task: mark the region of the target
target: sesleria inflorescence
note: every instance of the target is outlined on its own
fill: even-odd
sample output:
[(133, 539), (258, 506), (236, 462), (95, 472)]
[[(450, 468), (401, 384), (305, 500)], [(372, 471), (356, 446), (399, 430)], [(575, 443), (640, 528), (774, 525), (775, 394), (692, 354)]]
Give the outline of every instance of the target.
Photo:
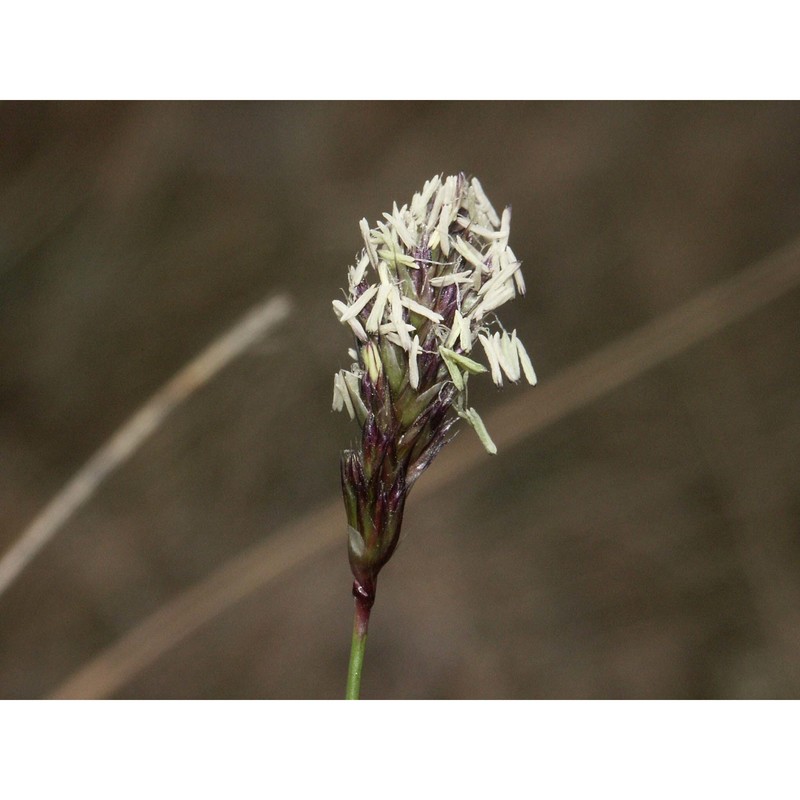
[(360, 224), (364, 247), (355, 265), (349, 268), (346, 299), (333, 301), (335, 316), (355, 334), (350, 368), (334, 375), (333, 410), (345, 410), (361, 429), (360, 445), (341, 454), (341, 478), (348, 525), (348, 546), (356, 608), (347, 697), (358, 698), (369, 614), (375, 598), (378, 574), (394, 552), (399, 539), (405, 501), (413, 485), (453, 435), (454, 426), (460, 418), (471, 425), (489, 454), (497, 450), (477, 411), (468, 404), (469, 378), (488, 372), (495, 384), (523, 379), (534, 386), (537, 378), (526, 350), (514, 331), (505, 330), (496, 313), (502, 305), (526, 291), (520, 263), (509, 246), (511, 208), (498, 215), (477, 179), (460, 175), (429, 179), (408, 205), (394, 206), (373, 229), (364, 218)]

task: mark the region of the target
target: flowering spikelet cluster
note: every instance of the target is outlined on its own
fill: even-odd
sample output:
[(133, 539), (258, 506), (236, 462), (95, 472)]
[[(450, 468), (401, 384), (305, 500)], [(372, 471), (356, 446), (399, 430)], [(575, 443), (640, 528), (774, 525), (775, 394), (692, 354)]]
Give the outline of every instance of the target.
[[(525, 290), (520, 264), (508, 245), (511, 211), (508, 207), (498, 216), (477, 179), (462, 175), (430, 179), (409, 204), (394, 208), (371, 230), (365, 218), (360, 224), (364, 247), (355, 265), (349, 268), (346, 301), (333, 300), (334, 313), (355, 335), (355, 348), (348, 351), (354, 363), (334, 376), (333, 409), (346, 410), (362, 429), (360, 447), (342, 452), (341, 477), (348, 522), (350, 559), (356, 597), (372, 605), (378, 572), (393, 554), (399, 538), (405, 499), (413, 485), (451, 436), (451, 428), (459, 417), (469, 422), (490, 454), (497, 451), (478, 413), (467, 405), (468, 377), (487, 371), (499, 387), (505, 377), (514, 383), (523, 376), (533, 386), (536, 382), (535, 372), (516, 331), (506, 332), (495, 316), (496, 309)], [(479, 343), (489, 367), (471, 357)]]

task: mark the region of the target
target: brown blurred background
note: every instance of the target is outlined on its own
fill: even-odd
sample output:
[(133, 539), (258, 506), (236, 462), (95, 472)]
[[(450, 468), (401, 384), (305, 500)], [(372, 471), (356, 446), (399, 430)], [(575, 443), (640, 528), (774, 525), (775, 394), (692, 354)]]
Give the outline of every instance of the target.
[[(513, 205), (511, 245), (523, 262), (529, 292), (503, 315), (528, 346), (544, 388), (562, 370), (800, 237), (800, 105), (759, 103), (436, 103), (5, 103), (0, 106), (0, 545), (5, 551), (40, 509), (117, 427), (169, 377), (259, 300), (283, 292), (293, 301), (291, 318), (194, 395), (87, 503), (0, 599), (0, 697), (47, 697), (83, 666), (235, 557), (338, 498), (338, 452), (355, 433), (346, 417), (330, 413), (332, 374), (347, 363), (348, 336), (329, 308), (361, 243), (357, 223), (405, 201), (433, 174), (463, 170), (478, 175), (495, 206)], [(378, 698), (730, 698), (800, 696), (800, 435), (799, 290), (790, 286), (781, 296), (714, 335), (466, 471), (457, 482), (410, 501), (403, 544), (382, 576), (368, 644), (363, 695)], [(124, 698), (335, 698), (343, 693), (351, 623), (350, 583), (343, 536), (340, 548), (327, 546), (217, 613), (138, 669), (111, 693)], [(487, 379), (471, 395), (484, 416), (526, 392), (532, 408), (540, 391), (512, 386), (498, 392)], [(421, 482), (451, 465), (446, 452)]]

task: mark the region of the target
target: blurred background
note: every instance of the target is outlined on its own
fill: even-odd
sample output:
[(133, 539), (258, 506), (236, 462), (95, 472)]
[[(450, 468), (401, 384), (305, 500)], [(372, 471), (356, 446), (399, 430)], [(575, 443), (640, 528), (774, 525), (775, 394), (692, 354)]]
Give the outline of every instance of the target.
[[(349, 336), (330, 311), (361, 243), (357, 222), (408, 201), (432, 174), (465, 171), (478, 176), (495, 206), (513, 205), (510, 245), (523, 263), (528, 295), (503, 309), (505, 326), (518, 329), (540, 375), (537, 389), (475, 381), (470, 400), (511, 438), (496, 457), (476, 456), (468, 429), (431, 468), (409, 500), (403, 543), (382, 575), (366, 653), (364, 698), (783, 698), (800, 696), (800, 364), (798, 357), (800, 263), (776, 297), (700, 341), (575, 408), (548, 386), (564, 371), (800, 238), (800, 105), (783, 103), (5, 103), (0, 106), (0, 547), (5, 552), (34, 517), (109, 436), (162, 384), (259, 301), (282, 293), (293, 304), (289, 318), (188, 399), (62, 528), (0, 598), (0, 697), (66, 696), (82, 674), (80, 695), (131, 698), (337, 698), (343, 694), (353, 615), (338, 478), (338, 453), (356, 434), (347, 417), (330, 412), (333, 372), (348, 363)], [(242, 588), (229, 565), (269, 559), (273, 539), (286, 565)], [(555, 409), (550, 422), (524, 432), (540, 396)], [(334, 536), (296, 538), (301, 555), (291, 553), (293, 531), (313, 531), (321, 519)], [(437, 473), (456, 476), (432, 492)]]

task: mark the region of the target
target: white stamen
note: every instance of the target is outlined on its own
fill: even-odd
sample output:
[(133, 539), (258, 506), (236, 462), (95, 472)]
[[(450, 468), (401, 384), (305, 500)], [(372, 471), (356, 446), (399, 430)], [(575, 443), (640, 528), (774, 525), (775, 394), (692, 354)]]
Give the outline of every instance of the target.
[(497, 283), (497, 273), (491, 277), (482, 285), (478, 291), (478, 296), (481, 297), (485, 296)]
[(500, 226), (500, 232), (502, 236), (499, 240), (503, 247), (507, 246), (508, 239), (510, 231), (511, 209), (510, 207), (506, 207), (503, 211)]
[(346, 387), (350, 394), (350, 398), (353, 402), (353, 408), (360, 423), (364, 421), (369, 413), (361, 397), (361, 381), (357, 375), (342, 369), (342, 375)]
[(462, 324), (460, 330), (460, 342), (462, 350), (468, 353), (471, 351), (473, 342), (472, 341), (472, 333), (469, 323), (465, 324)]
[(503, 355), (501, 363), (509, 379), (515, 382), (519, 380), (520, 374), (520, 367), (517, 348), (516, 347), (516, 332), (514, 332), (510, 338), (505, 331), (500, 339), (500, 348)]
[(360, 322), (357, 318), (353, 318), (347, 322), (356, 337), (362, 342), (366, 342), (368, 337), (363, 327)]
[(364, 415), (366, 416), (366, 407), (360, 397), (360, 377), (352, 372), (343, 370), (342, 375), (344, 382), (350, 393), (353, 400), (356, 405), (360, 404), (364, 411)]
[(383, 364), (378, 346), (374, 341), (370, 341), (362, 350), (362, 355), (365, 367), (368, 374), (374, 384), (383, 372)]
[(366, 305), (375, 295), (378, 291), (378, 285), (372, 285), (360, 295), (356, 301), (344, 312), (340, 319), (341, 322), (345, 322), (357, 316), (363, 309)]
[(366, 323), (366, 330), (373, 333), (377, 331), (383, 318), (386, 302), (392, 285), (388, 281), (385, 283), (381, 283), (376, 300)]
[(355, 411), (351, 397), (347, 386), (341, 372), (335, 376), (338, 378), (339, 390), (346, 408), (351, 419), (355, 419)]
[(462, 330), (463, 318), (458, 309), (455, 310), (455, 311), (452, 329), (451, 329), (449, 334), (444, 343), (447, 348), (451, 348), (457, 339)]
[[(383, 335), (397, 332), (395, 324), (392, 322), (382, 324), (377, 331)], [(403, 322), (402, 327), (410, 334), (416, 330), (412, 324)]]
[(437, 228), (440, 240), (440, 247), (444, 255), (448, 257), (450, 250), (450, 238), (448, 233), (450, 225), (455, 218), (457, 210), (454, 206), (457, 190), (457, 180), (455, 176), (451, 176), (447, 178), (444, 189), (444, 198)]
[(413, 257), (403, 253), (398, 249), (389, 250), (381, 249), (376, 252), (379, 257), (388, 261), (393, 261), (396, 265), (401, 264), (407, 267), (414, 268), (419, 268)]
[(416, 246), (416, 240), (411, 233), (406, 227), (403, 221), (395, 203), (392, 215), (384, 213), (383, 216), (393, 224), (398, 237), (408, 250), (413, 250)]
[(409, 381), (411, 386), (415, 389), (417, 389), (419, 384), (419, 378), (418, 363), (417, 359), (420, 351), (419, 337), (415, 334), (409, 354)]
[(372, 243), (370, 236), (370, 230), (366, 218), (363, 218), (360, 222), (360, 228), (365, 245), (366, 252), (368, 256), (369, 260), (373, 267), (377, 269), (377, 256), (374, 245)]
[(380, 261), (377, 270), (379, 278), (381, 285), (388, 285), (391, 283), (389, 273), (389, 268), (385, 261)]
[(472, 223), (468, 227), (471, 232), (488, 241), (492, 241), (502, 239), (504, 235), (501, 231), (495, 231), (480, 225)]
[(432, 310), (408, 297), (404, 296), (401, 299), (401, 304), (410, 310), (435, 322), (439, 322), (443, 319), (442, 315)]
[[(355, 317), (344, 322), (349, 325), (358, 339), (363, 342), (367, 342), (367, 335), (363, 327), (358, 319)], [(332, 303), (336, 316), (341, 322), (343, 314), (347, 312), (348, 308), (346, 304), (339, 300), (334, 300)]]
[(506, 262), (502, 265), (509, 268), (513, 265), (517, 265), (513, 272), (513, 277), (515, 285), (520, 294), (525, 295), (526, 287), (523, 275), (521, 269), (521, 263), (516, 258), (511, 248), (506, 247), (501, 257)]
[(494, 289), (486, 294), (479, 306), (481, 316), (499, 307), (515, 296), (514, 287), (508, 284), (504, 284)]
[(482, 420), (477, 411), (473, 408), (469, 408), (464, 411), (458, 411), (459, 415), (464, 419), (472, 426), (488, 453), (493, 455), (497, 453), (497, 448), (490, 436)]
[(471, 184), (475, 192), (476, 198), (479, 205), (485, 212), (494, 226), (500, 225), (500, 220), (497, 214), (477, 178), (473, 178)]
[(465, 283), (470, 283), (472, 280), (472, 273), (468, 271), (464, 271), (462, 272), (452, 273), (430, 279), (429, 282), (431, 286), (440, 287), (450, 285), (456, 283), (462, 284)]
[(445, 187), (440, 185), (437, 190), (426, 226), (428, 231), (432, 230), (436, 227), (444, 198), (444, 191)]
[(411, 341), (403, 315), (403, 307), (400, 294), (396, 286), (392, 286), (390, 290), (389, 298), (391, 310), (390, 315), (391, 321), (394, 325), (402, 346), (404, 350), (409, 351), (411, 346)]
[(449, 256), (450, 250), (450, 238), (447, 232), (448, 228), (447, 224), (446, 224), (444, 215), (442, 215), (436, 232), (439, 236), (439, 245), (442, 252), (445, 256)]
[(334, 376), (334, 385), (333, 392), (332, 411), (341, 411), (344, 405), (344, 397), (340, 385), (341, 378), (338, 372)]
[(440, 176), (436, 175), (433, 179), (426, 181), (422, 192), (415, 195), (412, 204), (412, 212), (417, 219), (424, 222), (424, 219), (428, 204), (433, 195), (438, 189), (441, 184)]
[(526, 291), (526, 288), (523, 275), (520, 269), (514, 272), (513, 276), (516, 287), (518, 291), (521, 295), (524, 295)]
[(480, 273), (484, 268), (483, 258), (479, 252), (467, 242), (460, 237), (455, 237), (454, 244), (456, 249), (464, 258), (468, 262), (474, 266)]
[(527, 381), (532, 386), (537, 385), (537, 377), (529, 357), (521, 341), (517, 338), (516, 344), (522, 368)]
[(446, 347), (440, 347), (439, 352), (443, 357), (452, 361), (459, 367), (464, 369), (471, 374), (480, 374), (488, 371), (482, 364), (461, 354), (457, 353)]
[(447, 368), (453, 383), (459, 391), (463, 391), (465, 386), (463, 376), (458, 366), (451, 357), (452, 351), (447, 350), (447, 348), (440, 347), (439, 352), (442, 357)]
[(472, 215), (468, 211), (468, 215), (466, 216), (457, 215), (456, 218), (455, 223), (465, 230), (468, 230), (473, 221)]
[(498, 358), (501, 367), (509, 379), (513, 380), (513, 367), (508, 359), (506, 350), (504, 347), (504, 342), (505, 332), (502, 337), (498, 331), (492, 337), (492, 343)]
[(473, 291), (478, 292), (480, 291), (481, 287), (483, 269), (475, 269), (473, 273), (472, 280), (472, 287)]
[[(419, 220), (421, 218), (421, 214), (426, 210), (422, 200), (422, 194), (418, 192), (413, 195), (411, 205), (411, 213), (415, 220)], [(427, 188), (427, 181), (425, 185)]]
[(369, 256), (365, 253), (359, 261), (355, 268), (351, 269), (350, 276), (350, 287), (351, 289), (360, 284), (362, 280), (367, 267), (369, 264)]
[(483, 347), (490, 365), (493, 382), (498, 386), (502, 387), (503, 383), (498, 357), (495, 351), (492, 339), (480, 333), (478, 337)]
[(378, 221), (377, 228), (371, 231), (371, 240), (376, 247), (383, 245), (391, 250), (396, 248), (398, 242), (396, 232), (384, 222)]

